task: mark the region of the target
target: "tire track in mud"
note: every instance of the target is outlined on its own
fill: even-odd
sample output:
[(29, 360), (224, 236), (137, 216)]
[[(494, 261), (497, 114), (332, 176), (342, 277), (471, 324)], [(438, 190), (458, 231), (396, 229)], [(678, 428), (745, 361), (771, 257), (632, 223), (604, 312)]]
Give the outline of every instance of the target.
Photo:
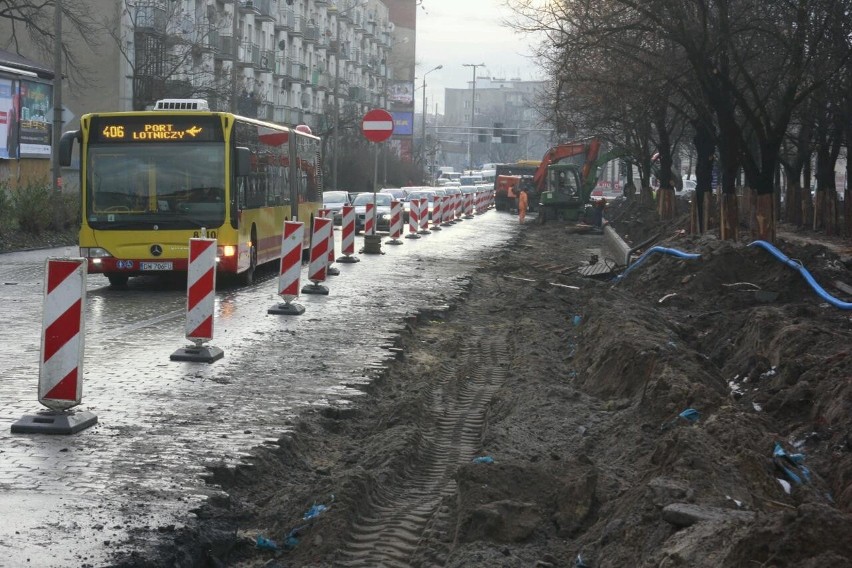
[(433, 538), (431, 544), (433, 551), (428, 561), (418, 557), (419, 543), (436, 532), (448, 530), (449, 512), (442, 500), (456, 491), (456, 482), (452, 477), (458, 465), (469, 462), (481, 447), (481, 439), (488, 403), (506, 379), (509, 356), (503, 334), (481, 328), (467, 337), (455, 358), (442, 363), (439, 380), (428, 391), (429, 408), (420, 425), (420, 439), (416, 454), (397, 482), (379, 487), (370, 496), (366, 510), (354, 523), (335, 566), (371, 566), (404, 567), (428, 564), (443, 565), (450, 551), (448, 543), (446, 550), (435, 555)]

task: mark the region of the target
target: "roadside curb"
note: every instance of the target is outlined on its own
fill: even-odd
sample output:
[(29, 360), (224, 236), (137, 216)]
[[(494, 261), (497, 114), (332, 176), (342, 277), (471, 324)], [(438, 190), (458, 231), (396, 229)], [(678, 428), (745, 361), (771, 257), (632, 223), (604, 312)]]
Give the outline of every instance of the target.
[(603, 232), (603, 242), (601, 247), (604, 257), (613, 259), (618, 266), (628, 266), (631, 248), (618, 234), (607, 221), (604, 221)]

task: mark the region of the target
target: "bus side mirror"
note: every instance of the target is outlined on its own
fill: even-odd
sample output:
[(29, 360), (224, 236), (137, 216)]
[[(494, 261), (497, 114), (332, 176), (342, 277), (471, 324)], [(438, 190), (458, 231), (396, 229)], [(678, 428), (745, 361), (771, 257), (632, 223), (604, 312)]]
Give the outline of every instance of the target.
[(68, 131), (62, 134), (59, 145), (58, 154), (59, 166), (68, 167), (71, 165), (72, 154), (74, 141), (80, 139), (80, 133), (79, 129), (74, 131)]
[(250, 159), (251, 155), (251, 150), (246, 147), (235, 147), (235, 165), (236, 169), (235, 174), (237, 177), (246, 176), (251, 173)]

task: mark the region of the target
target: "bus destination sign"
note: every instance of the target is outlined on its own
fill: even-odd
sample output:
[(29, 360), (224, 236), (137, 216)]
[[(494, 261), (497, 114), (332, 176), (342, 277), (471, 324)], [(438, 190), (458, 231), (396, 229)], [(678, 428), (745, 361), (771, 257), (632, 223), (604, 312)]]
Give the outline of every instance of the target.
[(138, 143), (161, 142), (202, 142), (223, 140), (221, 123), (212, 117), (186, 116), (164, 116), (160, 114), (151, 117), (131, 116), (93, 117), (90, 132), (90, 141), (96, 143), (114, 143), (119, 142)]

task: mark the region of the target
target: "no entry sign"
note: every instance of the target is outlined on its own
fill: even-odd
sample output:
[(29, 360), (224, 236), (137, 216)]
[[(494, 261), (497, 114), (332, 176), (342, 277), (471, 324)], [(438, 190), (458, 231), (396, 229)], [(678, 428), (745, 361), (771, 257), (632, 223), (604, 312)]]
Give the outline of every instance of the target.
[(362, 121), (362, 132), (367, 139), (372, 142), (381, 142), (388, 139), (393, 133), (394, 125), (393, 118), (390, 113), (382, 109), (373, 109), (365, 114)]

